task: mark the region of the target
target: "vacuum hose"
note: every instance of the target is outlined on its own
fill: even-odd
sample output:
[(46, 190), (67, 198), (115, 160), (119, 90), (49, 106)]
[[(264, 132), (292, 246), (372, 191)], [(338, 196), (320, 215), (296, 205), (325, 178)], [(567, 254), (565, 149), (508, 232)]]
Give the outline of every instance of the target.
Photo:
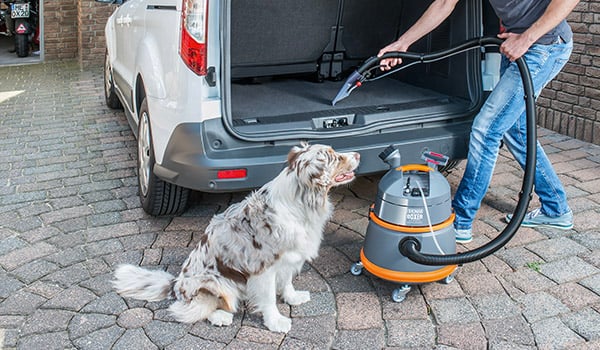
[[(525, 94), (527, 135), (526, 144), (526, 161), (523, 180), (518, 202), (511, 220), (502, 232), (495, 238), (486, 244), (476, 249), (460, 254), (441, 255), (425, 254), (420, 251), (420, 244), (418, 240), (412, 237), (404, 239), (399, 246), (400, 252), (414, 262), (425, 265), (451, 265), (462, 264), (479, 260), (494, 253), (510, 241), (520, 226), (526, 214), (532, 195), (535, 174), (536, 158), (536, 117), (534, 89), (529, 70), (525, 60), (521, 57), (516, 60), (522, 80)], [(378, 64), (382, 59), (391, 58), (397, 58), (417, 60), (423, 63), (436, 61), (470, 49), (486, 46), (500, 46), (503, 41), (495, 37), (484, 37), (466, 41), (453, 48), (429, 54), (418, 54), (406, 52), (389, 52), (379, 57), (373, 57), (357, 70), (361, 74)]]

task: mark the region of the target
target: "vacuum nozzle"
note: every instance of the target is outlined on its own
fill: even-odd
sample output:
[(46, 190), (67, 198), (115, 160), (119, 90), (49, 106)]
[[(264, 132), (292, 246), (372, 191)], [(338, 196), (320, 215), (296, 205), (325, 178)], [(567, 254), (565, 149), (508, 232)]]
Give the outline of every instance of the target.
[(379, 157), (392, 168), (396, 168), (400, 166), (401, 164), (401, 155), (399, 151), (394, 145), (390, 145), (383, 151), (379, 154)]
[(443, 154), (430, 151), (426, 151), (422, 153), (421, 159), (424, 160), (431, 167), (435, 169), (439, 167), (447, 165), (449, 161), (449, 157)]
[(336, 103), (348, 97), (353, 90), (362, 85), (362, 81), (364, 80), (364, 76), (360, 73), (358, 71), (354, 71), (347, 79), (340, 90), (336, 96), (332, 101), (332, 105), (335, 106)]

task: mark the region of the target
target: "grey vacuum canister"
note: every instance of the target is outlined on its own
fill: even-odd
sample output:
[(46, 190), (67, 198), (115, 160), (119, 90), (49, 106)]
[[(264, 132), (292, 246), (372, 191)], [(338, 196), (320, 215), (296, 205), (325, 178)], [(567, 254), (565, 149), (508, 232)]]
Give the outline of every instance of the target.
[[(400, 156), (398, 150), (391, 145), (379, 156), (392, 167), (382, 178), (378, 186), (378, 194), (369, 214), (370, 218), (363, 246), (360, 252), (360, 261), (352, 265), (351, 272), (355, 275), (361, 274), (363, 268), (375, 276), (391, 281), (401, 283), (401, 287), (395, 290), (392, 296), (395, 301), (402, 301), (410, 289), (410, 285), (438, 281), (448, 283), (452, 281), (457, 265), (429, 266), (416, 263), (401, 254), (399, 247), (404, 238), (413, 237), (418, 240), (422, 252), (441, 255), (456, 253), (455, 231), (453, 227), (454, 217), (451, 206), (451, 193), (450, 186), (445, 177), (434, 167), (423, 164), (412, 164), (400, 166)], [(445, 165), (448, 157), (432, 152), (425, 152), (423, 158), (429, 163)]]

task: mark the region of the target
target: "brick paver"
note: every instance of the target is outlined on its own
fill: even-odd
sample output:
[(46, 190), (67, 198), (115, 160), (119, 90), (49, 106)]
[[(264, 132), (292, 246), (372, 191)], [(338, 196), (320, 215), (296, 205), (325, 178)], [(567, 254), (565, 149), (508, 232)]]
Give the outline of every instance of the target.
[[(139, 206), (135, 173), (136, 143), (122, 112), (108, 110), (104, 105), (101, 70), (80, 70), (76, 63), (53, 63), (0, 69), (0, 289), (0, 348), (37, 349), (130, 349), (134, 348), (155, 349), (376, 349), (381, 348), (538, 349), (596, 348), (600, 343), (600, 185), (600, 147), (540, 128), (540, 140), (555, 163), (568, 192), (575, 215), (574, 230), (522, 229), (506, 247), (482, 261), (464, 265), (452, 283), (414, 286), (402, 304), (391, 301), (391, 292), (398, 286), (368, 274), (350, 275), (349, 266), (356, 261), (368, 220), (368, 207), (375, 197), (378, 176), (357, 179), (349, 188), (339, 189), (332, 193), (338, 208), (327, 228), (321, 254), (296, 279), (297, 288), (311, 291), (311, 302), (293, 308), (280, 304), (281, 311), (293, 318), (292, 330), (286, 335), (271, 333), (262, 325), (260, 317), (243, 311), (236, 315), (231, 327), (218, 328), (201, 321), (193, 325), (176, 323), (167, 311), (170, 302), (144, 302), (121, 298), (109, 285), (115, 265), (122, 263), (139, 264), (153, 268), (163, 268), (176, 273), (213, 214), (241, 199), (244, 194), (194, 194), (189, 210), (180, 217), (148, 217)], [(466, 247), (471, 249), (494, 238), (504, 227), (503, 215), (515, 205), (521, 172), (506, 150), (501, 150), (493, 182), (475, 223), (475, 240)], [(463, 163), (447, 177), (454, 190), (460, 179)]]

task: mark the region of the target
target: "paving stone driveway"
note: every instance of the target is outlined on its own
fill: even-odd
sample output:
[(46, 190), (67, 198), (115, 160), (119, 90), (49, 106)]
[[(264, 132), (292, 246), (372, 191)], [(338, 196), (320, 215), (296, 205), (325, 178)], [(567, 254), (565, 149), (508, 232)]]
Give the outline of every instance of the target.
[[(268, 332), (255, 314), (237, 314), (231, 327), (217, 328), (201, 322), (192, 325), (176, 323), (167, 312), (168, 302), (147, 303), (122, 298), (112, 291), (109, 281), (116, 263), (132, 263), (176, 272), (213, 214), (241, 198), (244, 194), (211, 195), (195, 193), (189, 210), (180, 217), (151, 218), (141, 210), (137, 195), (135, 171), (136, 143), (123, 114), (104, 107), (101, 71), (80, 71), (74, 62), (0, 68), (0, 272), (0, 348), (39, 349), (153, 349), (379, 349), (430, 348), (449, 349), (600, 349), (600, 147), (540, 129), (540, 137), (569, 193), (576, 221), (574, 230), (522, 229), (506, 248), (485, 259), (461, 267), (455, 281), (447, 285), (435, 283), (414, 287), (404, 302), (395, 304), (389, 295), (398, 286), (368, 275), (352, 276), (348, 269), (356, 259), (367, 224), (367, 209), (375, 196), (378, 177), (360, 178), (352, 186), (332, 193), (338, 207), (329, 225), (319, 258), (312, 262), (296, 280), (297, 287), (312, 291), (312, 300), (308, 304), (290, 308), (281, 304), (281, 310), (293, 318), (292, 330), (286, 335)], [(475, 223), (475, 240), (467, 247), (474, 248), (492, 239), (504, 226), (500, 218), (514, 206), (522, 175), (508, 154), (502, 150), (491, 188)], [(448, 176), (454, 190), (461, 173), (460, 167)]]

